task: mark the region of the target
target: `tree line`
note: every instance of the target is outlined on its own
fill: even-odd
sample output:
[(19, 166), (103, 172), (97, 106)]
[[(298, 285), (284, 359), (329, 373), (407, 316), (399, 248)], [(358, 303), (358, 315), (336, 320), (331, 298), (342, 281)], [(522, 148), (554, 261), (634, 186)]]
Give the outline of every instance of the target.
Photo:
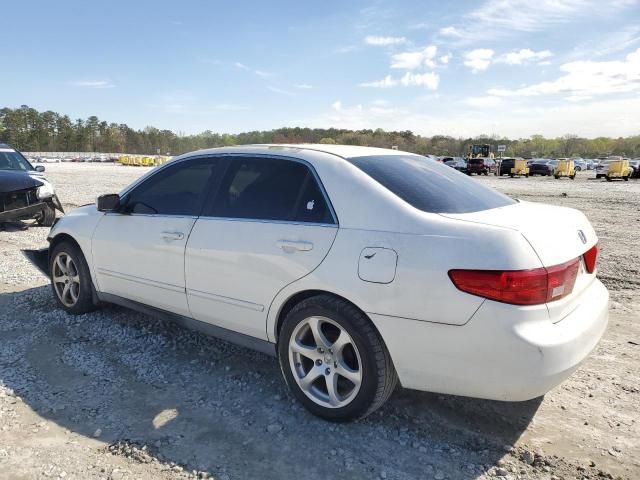
[(594, 158), (605, 155), (623, 155), (631, 157), (640, 157), (640, 135), (622, 138), (601, 137), (589, 139), (571, 135), (554, 138), (546, 138), (541, 135), (533, 135), (529, 138), (513, 139), (486, 135), (470, 138), (457, 138), (440, 135), (429, 137), (418, 135), (410, 131), (387, 131), (380, 129), (351, 130), (331, 128), (281, 128), (265, 131), (252, 131), (235, 134), (215, 133), (209, 130), (194, 135), (181, 135), (166, 129), (161, 130), (151, 126), (136, 130), (122, 123), (109, 123), (94, 116), (72, 120), (69, 116), (50, 111), (41, 112), (26, 105), (13, 109), (7, 107), (0, 109), (0, 142), (5, 142), (22, 151), (45, 152), (95, 152), (141, 154), (169, 153), (175, 155), (204, 148), (259, 143), (330, 143), (373, 146), (387, 148), (394, 146), (401, 150), (424, 154), (463, 156), (468, 152), (470, 145), (478, 143), (501, 144), (507, 146), (506, 155), (513, 156), (563, 157), (578, 156), (586, 158)]

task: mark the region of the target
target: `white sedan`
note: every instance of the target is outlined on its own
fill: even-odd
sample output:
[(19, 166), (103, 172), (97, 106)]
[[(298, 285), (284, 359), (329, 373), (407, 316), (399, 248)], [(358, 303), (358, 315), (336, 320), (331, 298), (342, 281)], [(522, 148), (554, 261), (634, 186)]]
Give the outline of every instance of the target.
[(596, 346), (608, 323), (608, 292), (596, 276), (597, 236), (585, 216), (576, 210), (514, 200), (430, 158), (394, 150), (332, 145), (256, 145), (205, 150), (183, 155), (153, 170), (118, 194), (102, 195), (95, 204), (78, 208), (60, 220), (50, 231), (49, 263), (53, 291), (60, 306), (73, 315), (88, 312), (100, 302), (110, 302), (176, 319), (183, 324), (236, 343), (276, 355), (286, 382), (297, 399), (312, 413), (334, 421), (364, 417), (382, 405), (399, 383), (406, 388), (509, 401), (539, 397), (569, 376)]

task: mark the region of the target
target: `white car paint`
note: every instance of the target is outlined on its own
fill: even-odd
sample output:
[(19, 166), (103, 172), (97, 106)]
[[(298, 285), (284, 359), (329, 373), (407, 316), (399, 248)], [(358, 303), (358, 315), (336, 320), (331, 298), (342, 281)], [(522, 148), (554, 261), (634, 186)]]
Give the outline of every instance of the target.
[[(509, 305), (459, 291), (446, 274), (450, 269), (525, 270), (555, 265), (578, 257), (598, 241), (586, 217), (576, 210), (524, 202), (474, 213), (454, 214), (428, 213), (413, 207), (344, 159), (372, 155), (412, 155), (405, 152), (361, 147), (327, 145), (260, 145), (205, 150), (178, 157), (167, 165), (195, 156), (246, 154), (286, 156), (309, 163), (316, 172), (337, 215), (338, 226), (212, 218), (160, 218), (153, 216), (102, 214), (93, 206), (80, 207), (59, 221), (51, 231), (50, 239), (64, 233), (77, 240), (88, 261), (96, 290), (120, 296), (274, 343), (278, 341), (278, 322), (283, 308), (294, 295), (310, 290), (334, 293), (353, 303), (369, 316), (388, 347), (401, 383), (408, 388), (505, 400), (524, 400), (544, 393), (568, 376), (596, 345), (607, 325), (608, 293), (594, 274), (581, 269), (572, 294), (554, 302), (531, 306)], [(184, 238), (168, 240), (161, 237), (164, 231), (184, 232)], [(154, 173), (155, 169), (123, 191), (123, 195)], [(582, 230), (587, 239), (580, 241), (577, 230)]]

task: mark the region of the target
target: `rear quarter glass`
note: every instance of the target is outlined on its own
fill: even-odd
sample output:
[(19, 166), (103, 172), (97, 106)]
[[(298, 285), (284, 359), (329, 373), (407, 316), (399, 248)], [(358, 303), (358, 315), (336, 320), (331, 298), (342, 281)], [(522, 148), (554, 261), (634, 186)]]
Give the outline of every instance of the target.
[(431, 213), (469, 213), (507, 206), (516, 203), (513, 199), (490, 188), (447, 166), (417, 155), (387, 155), (350, 158), (350, 162), (397, 196), (417, 209)]

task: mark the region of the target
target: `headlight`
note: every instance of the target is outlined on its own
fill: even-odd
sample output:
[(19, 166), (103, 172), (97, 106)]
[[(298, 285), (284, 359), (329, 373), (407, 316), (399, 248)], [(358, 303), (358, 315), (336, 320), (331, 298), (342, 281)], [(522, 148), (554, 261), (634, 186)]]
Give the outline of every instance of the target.
[(44, 182), (42, 186), (38, 187), (37, 192), (37, 198), (41, 200), (44, 199), (52, 197), (54, 194), (54, 190), (53, 186), (49, 183), (48, 182)]

